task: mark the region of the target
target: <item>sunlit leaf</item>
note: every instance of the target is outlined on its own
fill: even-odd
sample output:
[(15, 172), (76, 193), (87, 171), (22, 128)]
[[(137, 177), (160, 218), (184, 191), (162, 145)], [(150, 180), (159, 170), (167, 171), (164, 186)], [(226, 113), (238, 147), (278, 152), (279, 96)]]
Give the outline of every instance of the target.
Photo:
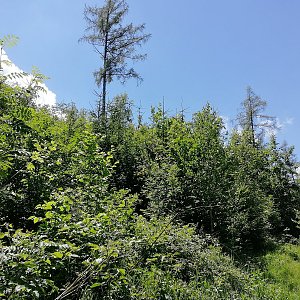
[(63, 253), (59, 252), (55, 252), (51, 254), (54, 255), (52, 256), (59, 259), (63, 258)]

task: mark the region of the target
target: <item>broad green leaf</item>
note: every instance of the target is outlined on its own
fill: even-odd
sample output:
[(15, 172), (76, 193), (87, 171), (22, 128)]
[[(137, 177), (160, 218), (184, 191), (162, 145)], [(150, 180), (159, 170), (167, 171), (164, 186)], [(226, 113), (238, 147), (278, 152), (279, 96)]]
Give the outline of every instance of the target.
[(35, 167), (33, 163), (31, 162), (27, 163), (27, 167), (26, 165), (28, 171), (32, 171), (35, 170)]
[(121, 273), (121, 275), (125, 275), (126, 274), (126, 270), (124, 269), (118, 269), (119, 273)]
[(101, 283), (95, 283), (89, 287), (94, 288), (101, 286)]
[(51, 254), (54, 255), (52, 256), (59, 259), (63, 258), (63, 253), (59, 252), (55, 252)]
[(45, 217), (50, 219), (51, 217), (52, 219), (53, 213), (49, 211), (48, 211), (47, 211), (45, 215)]
[(0, 232), (0, 239), (2, 239), (7, 236), (7, 233)]
[(100, 249), (100, 246), (96, 244), (90, 243), (89, 246), (93, 249), (91, 250), (95, 250), (96, 251)]
[(42, 151), (42, 147), (41, 146), (38, 142), (34, 144), (34, 145), (38, 151)]
[(51, 210), (53, 205), (57, 204), (56, 203), (55, 201), (50, 201), (46, 203), (45, 203), (42, 208), (45, 210)]

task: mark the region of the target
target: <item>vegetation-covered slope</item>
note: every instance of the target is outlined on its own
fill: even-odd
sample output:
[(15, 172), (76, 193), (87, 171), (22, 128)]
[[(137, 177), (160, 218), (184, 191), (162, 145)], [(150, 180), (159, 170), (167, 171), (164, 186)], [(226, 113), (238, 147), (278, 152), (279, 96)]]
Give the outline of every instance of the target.
[[(55, 109), (38, 108), (33, 103), (33, 94), (23, 89), (8, 87), (2, 79), (0, 87), (0, 184), (1, 252), (0, 261), (1, 297), (5, 299), (283, 299), (296, 297), (299, 290), (297, 281), (290, 280), (292, 286), (288, 296), (286, 286), (282, 283), (284, 277), (276, 266), (276, 258), (266, 257), (265, 269), (258, 270), (243, 263), (246, 254), (264, 250), (282, 240), (296, 241), (299, 235), (296, 213), (299, 208), (299, 184), (296, 177), (296, 163), (293, 159), (292, 149), (278, 146), (274, 137), (268, 144), (261, 142), (253, 145), (249, 131), (235, 132), (230, 136), (224, 135), (222, 120), (208, 104), (190, 120), (186, 122), (182, 116), (167, 117), (161, 108), (153, 110), (151, 124), (133, 124), (130, 106), (126, 96), (117, 96), (109, 108), (107, 122), (104, 129), (95, 119), (71, 106), (62, 106)], [(293, 256), (295, 263), (289, 261), (285, 268), (292, 268), (297, 273), (299, 256)], [(287, 275), (291, 270), (283, 270)]]

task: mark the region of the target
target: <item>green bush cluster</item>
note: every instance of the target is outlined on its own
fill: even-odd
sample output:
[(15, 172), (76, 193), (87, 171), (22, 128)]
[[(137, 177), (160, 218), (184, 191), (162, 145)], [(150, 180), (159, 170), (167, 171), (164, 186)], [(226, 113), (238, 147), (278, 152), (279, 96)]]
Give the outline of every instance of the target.
[[(141, 121), (137, 127), (133, 122), (130, 103), (124, 94), (122, 102), (118, 96), (110, 106), (111, 112), (107, 119), (107, 137), (103, 142), (106, 148), (113, 147), (116, 168), (109, 183), (112, 187), (125, 188), (139, 195), (141, 202), (138, 209), (145, 209), (150, 214), (162, 215), (177, 214), (177, 218), (186, 224), (193, 223), (200, 230), (214, 235), (226, 247), (234, 251), (247, 251), (260, 250), (272, 241), (284, 238), (289, 240), (299, 237), (299, 230), (295, 221), (300, 207), (300, 187), (297, 181), (297, 164), (293, 152), (293, 147), (280, 146), (274, 136), (267, 140), (260, 139), (253, 145), (253, 133), (248, 130), (225, 132), (223, 121), (208, 103), (201, 111), (194, 114), (192, 120), (186, 121), (182, 115), (168, 116), (162, 107), (152, 108), (151, 123), (145, 125)], [(114, 117), (118, 110), (118, 118)]]

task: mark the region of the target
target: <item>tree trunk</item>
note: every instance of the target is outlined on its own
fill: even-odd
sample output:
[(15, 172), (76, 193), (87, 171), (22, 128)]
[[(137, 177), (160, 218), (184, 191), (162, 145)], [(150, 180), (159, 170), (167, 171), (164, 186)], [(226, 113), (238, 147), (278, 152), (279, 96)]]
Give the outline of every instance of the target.
[(104, 130), (106, 127), (106, 95), (107, 75), (107, 67), (108, 39), (108, 32), (109, 14), (109, 10), (107, 13), (106, 22), (106, 26), (107, 26), (106, 30), (104, 47), (103, 66), (103, 75), (102, 86), (102, 100), (103, 101), (99, 102), (99, 107), (98, 111), (100, 111), (100, 102), (101, 104), (101, 122)]

